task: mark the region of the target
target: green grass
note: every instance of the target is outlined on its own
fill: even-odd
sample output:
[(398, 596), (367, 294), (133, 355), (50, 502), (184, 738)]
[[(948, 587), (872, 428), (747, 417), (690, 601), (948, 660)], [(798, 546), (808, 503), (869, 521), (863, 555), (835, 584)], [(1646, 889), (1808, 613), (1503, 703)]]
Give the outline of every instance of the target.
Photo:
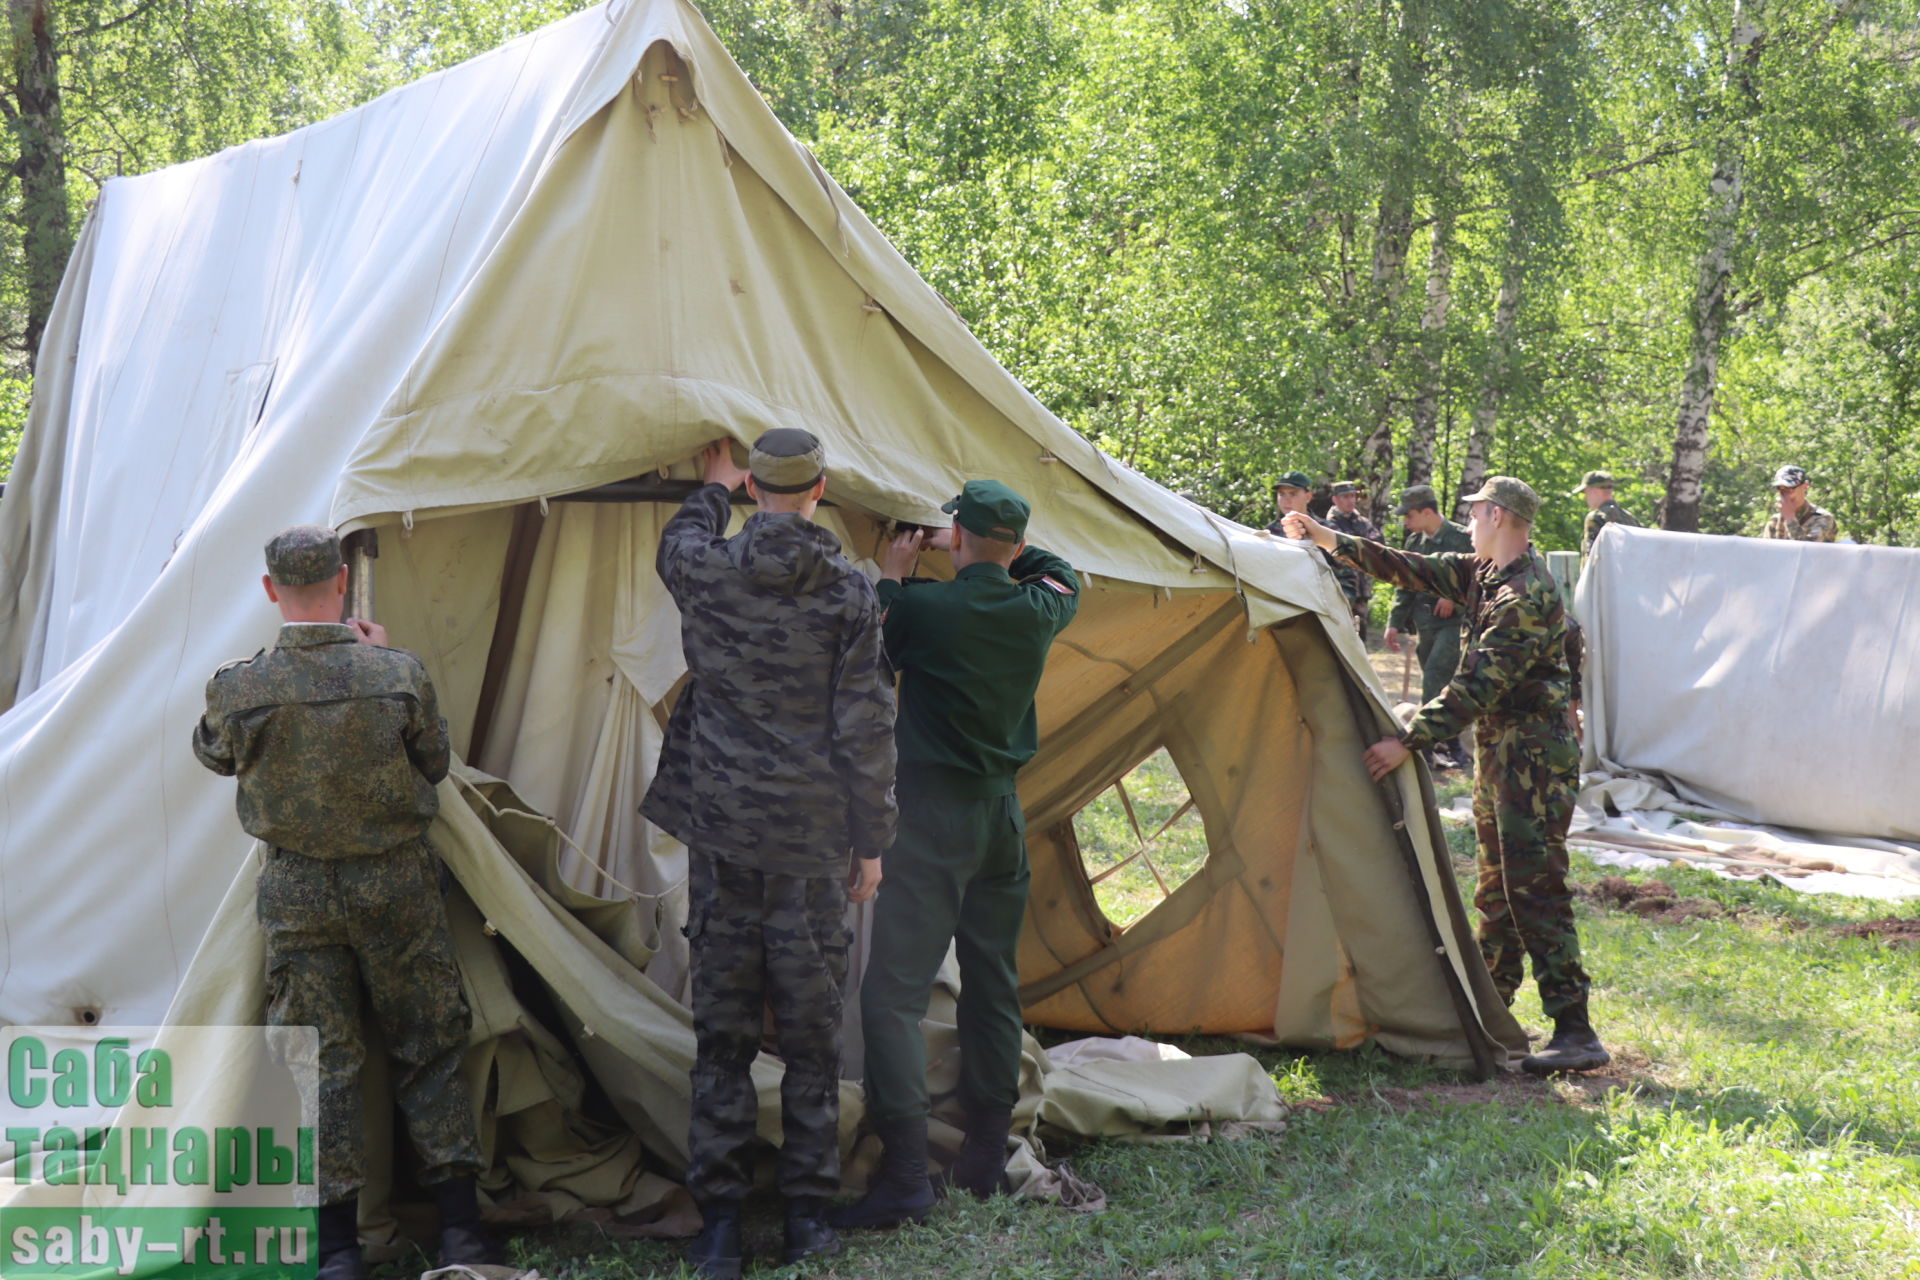
[(1139, 851), (1143, 836), (1147, 841), (1146, 852), (1093, 886), (1096, 900), (1109, 921), (1122, 929), (1136, 922), (1199, 869), (1209, 850), (1199, 810), (1190, 809), (1162, 833), (1161, 828), (1187, 803), (1189, 792), (1166, 750), (1154, 753), (1120, 780), (1134, 809), (1131, 822), (1119, 791), (1110, 787), (1074, 816), (1074, 829), (1090, 880)]
[[(1106, 1190), (1110, 1208), (1097, 1216), (1005, 1201), (943, 1205), (927, 1226), (853, 1241), (848, 1255), (813, 1274), (849, 1277), (1187, 1278), (1249, 1276), (1333, 1280), (1748, 1278), (1755, 1280), (1882, 1280), (1920, 1276), (1920, 954), (1833, 935), (1833, 925), (1920, 909), (1815, 897), (1678, 868), (1659, 875), (1684, 896), (1709, 898), (1731, 909), (1728, 917), (1672, 926), (1579, 904), (1583, 942), (1595, 977), (1594, 1020), (1618, 1057), (1607, 1077), (1551, 1084), (1511, 1077), (1487, 1084), (1373, 1051), (1339, 1054), (1258, 1053), (1297, 1112), (1285, 1132), (1267, 1138), (1143, 1146), (1101, 1141), (1055, 1152)], [(590, 1227), (558, 1227), (517, 1246), (551, 1280), (674, 1275), (677, 1244), (608, 1244)], [(763, 1252), (777, 1243), (776, 1208), (760, 1205), (750, 1233)], [(1530, 988), (1517, 1008), (1524, 1025), (1546, 1024)], [(1449, 832), (1456, 854), (1470, 855), (1470, 838), (1457, 826)], [(1199, 1040), (1193, 1052), (1235, 1051), (1232, 1041)], [(1576, 879), (1591, 882), (1603, 871), (1576, 857)]]

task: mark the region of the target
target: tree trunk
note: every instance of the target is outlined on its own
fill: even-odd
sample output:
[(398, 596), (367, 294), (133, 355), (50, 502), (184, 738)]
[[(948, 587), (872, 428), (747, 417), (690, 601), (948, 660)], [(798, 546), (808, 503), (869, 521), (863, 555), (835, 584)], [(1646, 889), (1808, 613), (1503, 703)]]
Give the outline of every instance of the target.
[[(1510, 249), (1510, 258), (1504, 272), (1497, 302), (1489, 354), (1471, 424), (1458, 494), (1461, 498), (1478, 491), (1487, 474), (1490, 453), (1500, 405), (1506, 386), (1524, 270), (1517, 253)], [(1470, 512), (1465, 501), (1456, 501), (1455, 518), (1464, 522)]]
[(1376, 525), (1383, 524), (1392, 502), (1389, 490), (1393, 468), (1393, 415), (1392, 378), (1398, 346), (1394, 329), (1396, 306), (1404, 289), (1405, 263), (1412, 235), (1412, 204), (1405, 190), (1391, 190), (1381, 199), (1376, 222), (1369, 300), (1374, 310), (1375, 335), (1369, 353), (1375, 380), (1368, 430), (1361, 443), (1360, 471), (1367, 490), (1371, 517)]
[(1679, 398), (1672, 463), (1660, 518), (1663, 529), (1698, 532), (1702, 483), (1710, 442), (1710, 421), (1717, 393), (1718, 368), (1730, 321), (1733, 255), (1744, 199), (1744, 121), (1752, 116), (1758, 98), (1754, 74), (1765, 38), (1759, 24), (1764, 16), (1764, 0), (1736, 0), (1728, 73), (1737, 118), (1725, 123), (1710, 179), (1706, 240), (1698, 259), (1688, 363)]
[(1426, 288), (1427, 306), (1421, 321), (1420, 380), (1412, 406), (1406, 478), (1408, 485), (1430, 485), (1441, 391), (1445, 329), (1451, 305), (1452, 243), (1453, 216), (1448, 213), (1440, 215), (1433, 229)]
[(39, 343), (74, 244), (68, 201), (58, 62), (50, 0), (8, 0), (12, 37), (14, 112), (10, 121), (19, 147), (14, 171), (21, 184), (21, 202), (16, 217), (21, 230), (26, 274), (26, 314), (22, 340), (31, 369), (37, 361)]

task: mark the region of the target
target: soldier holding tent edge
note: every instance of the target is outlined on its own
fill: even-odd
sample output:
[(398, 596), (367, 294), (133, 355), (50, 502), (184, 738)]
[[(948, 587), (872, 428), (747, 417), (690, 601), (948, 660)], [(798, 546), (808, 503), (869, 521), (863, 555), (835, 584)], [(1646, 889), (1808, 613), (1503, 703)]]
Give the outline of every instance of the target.
[[(1036, 693), (1053, 640), (1077, 614), (1080, 581), (1064, 559), (1024, 542), (1030, 509), (1025, 499), (998, 481), (973, 480), (945, 508), (955, 525), (929, 539), (917, 530), (900, 535), (887, 550), (881, 584), (887, 654), (902, 680), (898, 730), (901, 825), (889, 862), (887, 889), (876, 904), (869, 960), (861, 991), (868, 1114), (885, 1152), (865, 1198), (837, 1211), (832, 1221), (842, 1227), (884, 1227), (924, 1218), (935, 1202), (927, 1171), (928, 1095), (922, 1030), (934, 979), (950, 944), (956, 944), (961, 976), (958, 1017), (965, 1138), (949, 1176), (951, 1184), (983, 1198), (1001, 1188), (1019, 1079), (1022, 1026), (1016, 955), (1031, 880), (1015, 774), (1037, 751)], [(908, 577), (923, 545), (950, 550), (956, 572), (950, 583)]]
[(1413, 555), (1340, 534), (1299, 513), (1286, 517), (1288, 530), (1371, 575), (1401, 587), (1448, 597), (1466, 611), (1467, 645), (1457, 672), (1440, 695), (1427, 703), (1400, 735), (1379, 740), (1364, 753), (1368, 773), (1379, 782), (1415, 751), (1474, 726), (1477, 734), (1474, 809), (1479, 848), (1479, 943), (1496, 987), (1509, 1003), (1523, 980), (1529, 956), (1544, 1008), (1556, 1025), (1546, 1049), (1522, 1062), (1532, 1074), (1591, 1069), (1611, 1060), (1587, 1018), (1589, 979), (1583, 967), (1571, 902), (1565, 838), (1572, 816), (1580, 750), (1570, 719), (1571, 681), (1567, 655), (1568, 615), (1556, 583), (1529, 543), (1539, 500), (1531, 488), (1513, 477), (1495, 476), (1469, 497), (1474, 554)]
[(483, 1167), (471, 1102), (460, 1073), (471, 1021), (444, 909), (438, 865), (423, 836), (437, 813), (436, 786), (450, 769), (449, 741), (431, 680), (414, 654), (387, 646), (385, 628), (359, 619), (341, 621), (348, 579), (335, 532), (325, 526), (294, 526), (267, 543), (264, 588), (284, 619), (275, 647), (221, 668), (206, 685), (206, 711), (193, 732), (196, 757), (214, 773), (238, 778), (237, 807), (243, 828), (268, 846), (258, 885), (257, 915), (266, 939), (269, 1026), (316, 1026), (319, 1038), (318, 1159), (318, 1280), (361, 1280), (366, 1275), (357, 1234), (357, 1196), (364, 1182), (361, 1084), (363, 991), (395, 1061), (394, 1091), (441, 1212), (440, 1265), (500, 1265), (505, 1254), (479, 1223), (475, 1179)]
[[(734, 464), (727, 441), (708, 446), (702, 457), (704, 481), (665, 527), (655, 566), (680, 608), (689, 681), (672, 713), (658, 769), (641, 812), (689, 847), (691, 979), (696, 1040), (687, 1183), (706, 1220), (687, 1257), (695, 1275), (738, 1277), (744, 1262), (739, 1213), (749, 1189), (758, 1104), (749, 1070), (760, 1046), (764, 1006), (771, 1005), (784, 1066), (779, 1184), (786, 1199), (785, 1262), (834, 1253), (842, 1247), (822, 1214), (839, 1185), (838, 1129), (842, 998), (851, 941), (845, 906), (874, 897), (881, 878), (881, 856), (894, 837), (894, 696), (883, 664), (879, 606), (872, 585), (848, 562), (833, 534), (811, 522), (826, 483), (823, 447), (805, 430), (776, 427), (754, 443), (746, 471)], [(732, 489), (744, 481), (759, 508), (735, 537), (726, 537)]]

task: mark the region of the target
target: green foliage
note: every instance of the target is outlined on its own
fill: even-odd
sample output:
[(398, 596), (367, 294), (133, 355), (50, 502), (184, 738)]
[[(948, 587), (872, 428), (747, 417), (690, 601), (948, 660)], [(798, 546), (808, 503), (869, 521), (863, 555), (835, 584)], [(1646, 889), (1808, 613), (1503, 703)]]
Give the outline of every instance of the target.
[(1163, 748), (1147, 758), (1073, 816), (1073, 826), (1088, 879), (1099, 879), (1093, 886), (1095, 899), (1106, 918), (1120, 929), (1135, 923), (1193, 875), (1205, 861), (1209, 850), (1202, 818), (1169, 754)]
[(31, 381), (26, 379), (0, 377), (0, 480), (11, 472), (25, 424), (31, 395)]

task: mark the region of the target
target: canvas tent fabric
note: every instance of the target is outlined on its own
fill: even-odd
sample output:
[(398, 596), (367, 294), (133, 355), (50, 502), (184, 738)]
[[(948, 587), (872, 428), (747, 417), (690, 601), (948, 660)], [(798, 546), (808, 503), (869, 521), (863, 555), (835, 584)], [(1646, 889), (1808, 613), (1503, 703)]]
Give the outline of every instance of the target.
[[(690, 478), (692, 454), (708, 439), (800, 424), (827, 441), (831, 526), (854, 557), (870, 561), (894, 520), (929, 524), (966, 477), (997, 475), (1035, 500), (1030, 536), (1067, 556), (1089, 580), (1080, 619), (1056, 647), (1040, 697), (1043, 747), (1021, 784), (1032, 827), (1036, 890), (1020, 961), (1030, 1015), (1051, 1025), (1104, 1032), (1248, 1031), (1307, 1046), (1380, 1045), (1458, 1065), (1499, 1063), (1525, 1042), (1485, 975), (1457, 896), (1425, 775), (1411, 765), (1377, 788), (1363, 775), (1360, 747), (1393, 723), (1328, 572), (1307, 550), (1222, 521), (1113, 461), (1056, 420), (1007, 374), (781, 126), (693, 9), (674, 0), (599, 6), (321, 125), (108, 186), (87, 223), (49, 328), (28, 432), (0, 516), (0, 669), (0, 1010), (7, 1022), (131, 1022), (249, 1014), (243, 884), (249, 856), (226, 783), (200, 770), (185, 747), (209, 671), (272, 641), (277, 618), (257, 589), (260, 545), (285, 523), (322, 520), (378, 533), (377, 616), (428, 663), (460, 753), (513, 788), (516, 822), (551, 823), (559, 879), (531, 894), (480, 784), (446, 783), (435, 842), (480, 911), (551, 996), (550, 1017), (597, 1078), (638, 1081), (622, 1116), (655, 1154), (672, 1151), (686, 1085), (680, 910), (686, 852), (634, 814), (681, 670), (676, 619), (648, 571), (663, 507), (561, 500), (636, 475)], [(1211, 850), (1202, 871), (1131, 929), (1115, 929), (1090, 898), (1070, 819), (1080, 804), (1163, 745), (1197, 799)], [(522, 565), (518, 617), (501, 615), (513, 565)]]
[[(1910, 728), (1920, 717), (1920, 647), (1910, 639), (1920, 613), (1920, 551), (1903, 548), (1732, 538), (1610, 526), (1596, 543), (1577, 590), (1576, 609), (1588, 633), (1585, 769), (1592, 776), (1649, 779), (1679, 804), (1749, 822), (1910, 846), (1920, 845), (1920, 789), (1912, 784)], [(1640, 808), (1666, 807), (1656, 798)]]

